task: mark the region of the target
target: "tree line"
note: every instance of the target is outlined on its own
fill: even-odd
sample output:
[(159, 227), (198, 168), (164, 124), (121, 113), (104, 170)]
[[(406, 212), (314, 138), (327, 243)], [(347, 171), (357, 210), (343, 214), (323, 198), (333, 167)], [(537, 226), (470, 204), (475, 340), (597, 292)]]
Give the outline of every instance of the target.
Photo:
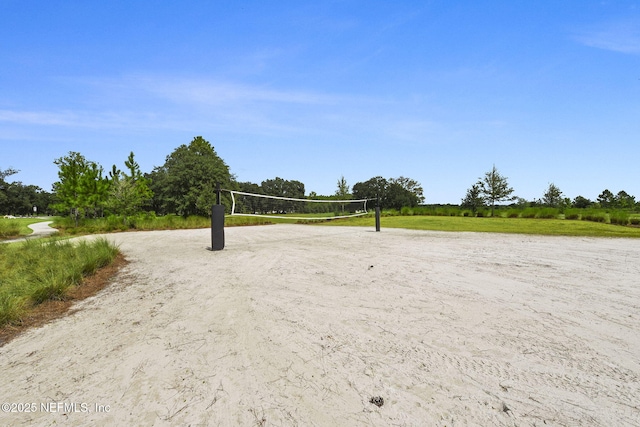
[(33, 208), (36, 207), (42, 214), (48, 214), (47, 210), (52, 201), (52, 194), (35, 185), (26, 185), (19, 181), (9, 182), (7, 178), (19, 172), (20, 171), (11, 168), (4, 170), (0, 170), (0, 214), (9, 214), (21, 216), (29, 215), (34, 213)]
[[(80, 153), (74, 151), (53, 161), (58, 167), (58, 180), (53, 185), (53, 192), (49, 193), (36, 186), (25, 185), (20, 182), (8, 182), (8, 177), (18, 172), (14, 169), (0, 170), (0, 214), (31, 215), (34, 206), (38, 206), (38, 213), (70, 215), (76, 224), (80, 218), (120, 215), (126, 224), (127, 218), (142, 211), (153, 212), (160, 215), (175, 214), (183, 216), (198, 215), (208, 216), (212, 205), (216, 200), (216, 184), (220, 182), (223, 188), (257, 194), (304, 199), (374, 199), (383, 209), (413, 208), (424, 203), (423, 189), (419, 182), (407, 177), (387, 178), (376, 176), (349, 186), (343, 175), (337, 182), (335, 194), (319, 195), (313, 192), (306, 196), (303, 182), (276, 177), (257, 183), (237, 181), (224, 160), (219, 157), (211, 143), (197, 135), (189, 144), (182, 144), (166, 157), (164, 164), (147, 173), (141, 171), (132, 151), (121, 169), (115, 165), (106, 172), (99, 163), (87, 159)], [(562, 192), (554, 183), (550, 184), (541, 199), (529, 201), (513, 196), (514, 191), (495, 166), (469, 188), (461, 202), (461, 207), (474, 213), (489, 208), (492, 216), (497, 205), (506, 202), (520, 206), (547, 206), (559, 208), (573, 207), (578, 208), (597, 207), (617, 209), (636, 209), (640, 208), (634, 197), (623, 191), (616, 193), (604, 189), (595, 202), (579, 195), (573, 200), (563, 196)], [(245, 201), (244, 208), (250, 211), (284, 211), (292, 208), (256, 201)], [(301, 204), (297, 211), (316, 212), (334, 208), (315, 204)], [(227, 206), (231, 205), (230, 195), (224, 191), (222, 201)], [(342, 210), (354, 209), (343, 204)]]
[[(85, 158), (81, 153), (72, 151), (53, 161), (58, 168), (58, 180), (52, 186), (53, 192), (49, 193), (35, 186), (26, 186), (19, 182), (7, 183), (6, 178), (19, 171), (12, 169), (0, 172), (0, 212), (22, 215), (32, 214), (33, 206), (40, 206), (40, 213), (69, 215), (77, 226), (80, 219), (117, 215), (121, 216), (126, 225), (127, 218), (141, 211), (153, 212), (160, 215), (175, 214), (183, 216), (198, 215), (209, 215), (211, 205), (216, 202), (216, 184), (220, 183), (223, 188), (251, 193), (303, 199), (307, 198), (346, 199), (378, 198), (382, 206), (400, 208), (405, 205), (414, 206), (423, 201), (422, 189), (416, 181), (403, 177), (388, 179), (377, 177), (354, 185), (352, 193), (343, 176), (341, 185), (334, 195), (320, 196), (313, 192), (306, 197), (304, 184), (297, 180), (288, 180), (278, 177), (264, 180), (260, 184), (249, 182), (238, 182), (223, 159), (219, 157), (211, 143), (198, 135), (188, 144), (182, 144), (166, 157), (164, 165), (155, 167), (150, 173), (142, 173), (132, 151), (124, 163), (124, 169), (114, 165), (107, 172), (98, 162)], [(223, 192), (222, 202), (228, 207), (231, 203), (229, 193)], [(323, 205), (313, 204), (309, 211), (325, 210)]]
[(542, 206), (561, 209), (572, 208), (584, 209), (589, 208), (620, 209), (640, 209), (640, 203), (636, 202), (635, 197), (624, 191), (620, 191), (616, 194), (607, 189), (602, 192), (594, 202), (582, 196), (577, 196), (573, 200), (564, 196), (560, 188), (551, 182), (541, 198), (530, 201), (513, 196), (514, 189), (508, 185), (508, 178), (500, 174), (494, 164), (492, 170), (488, 172), (467, 190), (465, 197), (461, 201), (461, 207), (476, 213), (483, 208), (490, 208), (492, 217), (494, 216), (496, 204), (500, 202), (513, 202), (520, 207), (529, 207)]
[[(343, 175), (338, 181), (336, 192), (329, 196), (324, 196), (311, 192), (308, 197), (309, 199), (328, 200), (361, 200), (365, 199), (391, 209), (400, 209), (405, 206), (413, 207), (418, 205), (424, 201), (423, 190), (419, 183), (412, 179), (403, 177), (386, 179), (380, 176), (374, 177), (366, 181), (356, 183), (351, 190)], [(305, 189), (303, 183), (295, 180), (291, 181), (277, 177), (273, 179), (267, 179), (259, 185), (251, 182), (242, 182), (238, 183), (239, 190), (249, 193), (283, 197), (305, 198)], [(328, 212), (332, 207), (326, 204), (307, 204), (302, 209), (306, 212)], [(359, 205), (353, 204), (349, 210), (354, 210)], [(265, 206), (262, 201), (256, 199), (253, 203), (263, 203), (261, 206)], [(257, 207), (252, 210), (266, 210)]]

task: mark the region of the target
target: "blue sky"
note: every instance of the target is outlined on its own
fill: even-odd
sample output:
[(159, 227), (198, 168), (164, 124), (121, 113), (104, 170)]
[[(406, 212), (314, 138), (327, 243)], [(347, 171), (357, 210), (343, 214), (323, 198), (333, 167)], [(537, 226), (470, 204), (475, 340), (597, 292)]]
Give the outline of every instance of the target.
[(427, 203), (459, 203), (468, 188), (495, 164), (521, 198), (538, 199), (552, 182), (568, 197), (596, 198), (602, 190), (626, 191), (640, 200), (640, 1), (248, 1), (226, 2), (182, 1), (52, 1), (0, 0), (0, 169), (17, 168), (21, 172), (8, 178), (50, 190), (58, 172), (53, 160), (75, 150), (109, 170), (114, 163), (121, 167), (132, 150), (144, 172), (161, 165), (174, 149), (200, 135), (209, 140), (240, 181), (260, 182), (277, 176), (304, 182), (307, 193), (332, 194), (342, 174), (350, 185), (376, 176), (413, 178), (422, 184)]

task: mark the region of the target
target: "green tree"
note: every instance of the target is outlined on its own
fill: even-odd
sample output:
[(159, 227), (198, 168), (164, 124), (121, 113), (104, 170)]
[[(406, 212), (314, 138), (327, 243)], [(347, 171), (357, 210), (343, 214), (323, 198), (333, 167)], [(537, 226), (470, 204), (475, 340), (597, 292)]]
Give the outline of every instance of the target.
[[(248, 197), (236, 197), (236, 212), (249, 213), (266, 213), (265, 200), (263, 198), (247, 196)], [(239, 191), (254, 194), (264, 194), (262, 187), (256, 183), (248, 182), (238, 182)]]
[(615, 196), (610, 190), (606, 189), (598, 196), (597, 201), (603, 209), (604, 208), (611, 208), (615, 207), (616, 200)]
[(335, 193), (335, 194), (339, 199), (344, 200), (348, 199), (351, 195), (349, 191), (349, 186), (344, 176), (341, 176), (339, 180), (337, 182), (337, 189)]
[(380, 176), (376, 176), (364, 182), (359, 182), (354, 185), (352, 190), (354, 199), (367, 199), (378, 200), (381, 206), (389, 207), (385, 204), (386, 200), (389, 183), (386, 179)]
[(579, 196), (575, 197), (572, 203), (573, 207), (578, 208), (586, 208), (590, 207), (593, 203), (592, 201), (587, 198), (584, 197), (579, 195)]
[[(286, 180), (279, 177), (272, 179), (267, 179), (261, 183), (261, 187), (264, 194), (272, 196), (302, 199), (305, 197), (305, 187), (302, 182), (295, 180)], [(276, 211), (281, 213), (292, 212), (300, 212), (304, 210), (305, 203), (273, 199), (269, 200), (264, 199), (263, 204), (268, 211)]]
[(405, 200), (400, 208), (406, 206), (413, 207), (424, 202), (423, 189), (418, 182), (410, 178), (399, 176), (401, 177), (389, 179), (390, 187), (388, 193), (388, 197), (395, 197)]
[(10, 168), (5, 170), (0, 170), (0, 182), (4, 182), (4, 181), (7, 177), (18, 173), (20, 171), (12, 168)]
[(11, 213), (9, 203), (9, 198), (8, 194), (11, 184), (5, 181), (7, 177), (17, 173), (20, 171), (11, 168), (4, 170), (0, 170), (0, 212)]
[(80, 153), (72, 151), (66, 156), (57, 159), (53, 162), (59, 167), (58, 176), (60, 180), (53, 184), (56, 201), (56, 209), (63, 211), (68, 210), (73, 218), (77, 227), (80, 215), (91, 211), (95, 214), (106, 200), (108, 184), (102, 176), (102, 167), (95, 163), (84, 158)]
[(295, 198), (305, 198), (305, 187), (303, 183), (296, 180), (286, 180), (279, 177), (262, 181), (261, 186), (264, 194), (273, 196)]
[(479, 180), (478, 184), (480, 187), (481, 193), (486, 201), (491, 203), (491, 216), (494, 217), (495, 206), (496, 202), (513, 200), (514, 199), (511, 195), (514, 190), (508, 184), (507, 178), (502, 176), (494, 165), (491, 171), (487, 172), (484, 177)]
[(105, 177), (103, 177), (103, 168), (96, 163), (90, 161), (88, 169), (81, 182), (82, 186), (82, 191), (86, 198), (85, 216), (91, 214), (94, 218), (102, 214), (104, 206), (106, 205), (108, 198), (108, 193), (110, 185), (109, 180)]
[(480, 185), (479, 183), (473, 185), (468, 189), (466, 194), (461, 203), (461, 207), (464, 209), (470, 209), (475, 215), (480, 208), (484, 207), (485, 203), (484, 198), (482, 197)]
[(233, 180), (228, 167), (225, 163), (217, 154), (211, 144), (200, 136), (196, 136), (188, 145), (182, 145), (177, 148), (167, 157), (164, 165), (154, 168), (153, 172), (148, 176), (151, 180), (150, 187), (154, 194), (153, 207), (161, 213), (176, 213), (184, 216), (193, 215), (209, 215), (211, 207), (216, 201), (216, 184), (220, 183), (223, 187), (230, 187)]
[(356, 183), (353, 187), (353, 197), (356, 199), (378, 199), (381, 206), (385, 208), (391, 208), (400, 210), (403, 206), (412, 207), (416, 206), (424, 201), (423, 190), (418, 182), (410, 178), (402, 177), (386, 179), (378, 176), (367, 181)]
[(149, 187), (149, 179), (144, 177), (137, 162), (135, 161), (133, 152), (131, 152), (125, 163), (129, 173), (123, 172), (117, 169), (115, 165), (112, 167), (109, 191), (108, 207), (115, 213), (123, 216), (123, 220), (126, 225), (127, 217), (139, 212), (146, 203), (153, 197), (153, 193)]
[(561, 206), (564, 202), (562, 196), (562, 191), (553, 183), (551, 183), (546, 191), (543, 196), (542, 202), (547, 206), (556, 208)]
[(50, 202), (51, 195), (45, 192), (39, 187), (32, 185), (25, 185), (21, 182), (13, 182), (7, 187), (5, 204), (0, 204), (0, 212), (4, 212), (17, 215), (30, 215), (34, 213), (33, 208), (36, 205), (39, 213), (45, 213)]
[[(349, 200), (352, 196), (349, 191), (349, 186), (343, 174), (337, 182), (337, 189), (334, 195), (340, 200)], [(345, 212), (344, 202), (341, 205), (341, 212)]]
[(398, 182), (390, 181), (388, 186), (386, 190), (386, 196), (384, 200), (384, 206), (394, 209), (399, 210), (406, 206), (409, 207), (416, 206), (417, 204), (413, 194), (405, 189)]
[(39, 212), (46, 213), (51, 200), (51, 194), (34, 185), (26, 185), (19, 181), (7, 182), (6, 178), (19, 172), (20, 171), (11, 168), (4, 170), (0, 170), (0, 214), (29, 215), (33, 213), (33, 207), (36, 206)]
[(615, 206), (624, 209), (631, 209), (635, 207), (636, 202), (634, 196), (630, 195), (625, 191), (621, 191), (616, 194), (615, 199)]
[[(50, 206), (53, 200), (53, 195), (37, 186), (31, 185), (27, 185), (26, 189), (30, 203), (29, 204), (29, 213), (34, 213), (40, 215), (49, 215), (50, 211)], [(37, 211), (32, 210), (36, 206)]]

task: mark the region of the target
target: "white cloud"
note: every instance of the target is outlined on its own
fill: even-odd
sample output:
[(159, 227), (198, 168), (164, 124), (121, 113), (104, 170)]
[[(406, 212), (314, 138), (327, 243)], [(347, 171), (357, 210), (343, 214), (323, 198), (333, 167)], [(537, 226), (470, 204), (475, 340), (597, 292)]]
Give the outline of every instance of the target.
[(70, 109), (64, 107), (48, 109), (0, 110), (0, 122), (8, 123), (25, 132), (29, 129), (54, 127), (102, 131), (102, 130), (133, 131), (159, 130), (186, 131), (196, 129), (204, 133), (208, 128), (218, 134), (235, 135), (257, 135), (271, 137), (294, 138), (311, 137), (330, 140), (344, 139), (347, 134), (353, 139), (364, 135), (374, 139), (384, 135), (392, 140), (422, 143), (434, 134), (442, 131), (437, 124), (430, 121), (403, 100), (390, 100), (310, 90), (291, 90), (202, 78), (188, 78), (132, 75), (120, 78), (95, 78), (66, 81), (67, 86), (84, 87), (83, 98), (74, 103), (90, 107)]
[(315, 92), (282, 90), (259, 86), (254, 86), (200, 79), (169, 79), (147, 78), (141, 80), (141, 87), (150, 93), (178, 102), (210, 104), (266, 102), (291, 104), (314, 105), (324, 105), (335, 104), (345, 99), (340, 96)]
[(640, 54), (640, 22), (619, 22), (615, 23), (610, 23), (595, 27), (589, 30), (574, 34), (574, 39), (580, 43), (591, 47), (623, 53), (628, 54)]
[(0, 121), (19, 124), (36, 125), (41, 125), (68, 126), (72, 125), (78, 121), (78, 117), (74, 113), (68, 112), (57, 113), (38, 111), (22, 111), (0, 110)]
[(167, 124), (162, 118), (150, 113), (123, 111), (116, 112), (110, 111), (103, 111), (94, 113), (89, 111), (28, 111), (0, 110), (0, 122), (4, 122), (12, 125), (32, 127), (42, 126), (49, 127), (65, 127), (91, 129), (163, 127)]

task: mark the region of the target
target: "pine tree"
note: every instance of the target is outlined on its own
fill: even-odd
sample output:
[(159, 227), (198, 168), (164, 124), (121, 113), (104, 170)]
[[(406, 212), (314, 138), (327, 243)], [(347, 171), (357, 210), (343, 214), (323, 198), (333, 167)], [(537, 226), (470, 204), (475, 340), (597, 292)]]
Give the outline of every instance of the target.
[(494, 165), (491, 171), (486, 173), (484, 177), (478, 183), (481, 192), (485, 200), (491, 203), (491, 216), (494, 217), (495, 203), (502, 201), (513, 200), (512, 194), (514, 190), (508, 184), (507, 178), (500, 175), (497, 169)]

